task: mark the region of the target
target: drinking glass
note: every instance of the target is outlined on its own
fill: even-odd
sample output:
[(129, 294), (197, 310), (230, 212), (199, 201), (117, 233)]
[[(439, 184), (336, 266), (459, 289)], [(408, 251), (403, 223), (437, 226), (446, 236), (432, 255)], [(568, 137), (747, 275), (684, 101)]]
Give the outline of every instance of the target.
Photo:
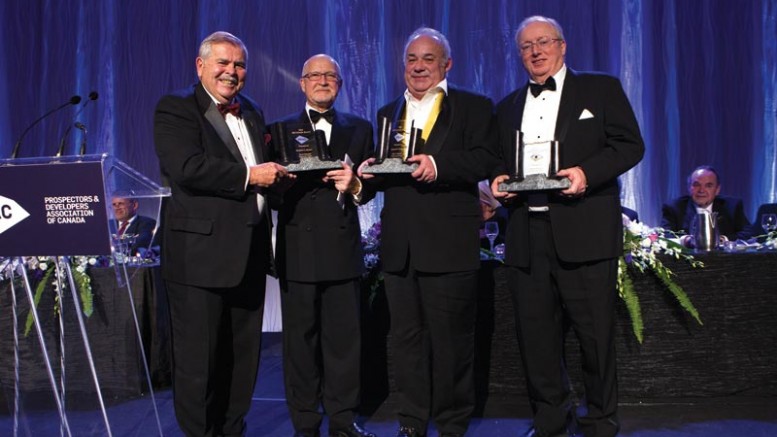
[(766, 231), (770, 233), (776, 229), (777, 229), (777, 214), (771, 213), (762, 215), (761, 224)]
[(494, 249), (494, 242), (499, 233), (499, 227), (497, 222), (491, 221), (487, 221), (484, 226), (484, 232), (490, 243), (490, 252), (493, 253)]

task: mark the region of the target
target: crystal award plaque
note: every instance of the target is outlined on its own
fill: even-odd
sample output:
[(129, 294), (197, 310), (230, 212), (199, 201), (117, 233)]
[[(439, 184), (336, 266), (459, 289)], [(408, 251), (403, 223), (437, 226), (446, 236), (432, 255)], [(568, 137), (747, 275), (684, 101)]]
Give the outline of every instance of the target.
[(286, 124), (282, 123), (276, 123), (270, 127), (274, 150), (278, 159), (278, 163), (286, 167), (289, 172), (296, 172), (338, 169), (342, 168), (341, 161), (333, 159), (323, 130), (313, 130), (309, 124), (301, 123)]
[(516, 151), (516, 174), (512, 177), (499, 184), (498, 190), (505, 192), (543, 191), (556, 190), (562, 190), (567, 188), (572, 184), (567, 177), (558, 177), (557, 173), (559, 169), (559, 145), (557, 141), (549, 141), (524, 144), (522, 132), (516, 131), (515, 143)]

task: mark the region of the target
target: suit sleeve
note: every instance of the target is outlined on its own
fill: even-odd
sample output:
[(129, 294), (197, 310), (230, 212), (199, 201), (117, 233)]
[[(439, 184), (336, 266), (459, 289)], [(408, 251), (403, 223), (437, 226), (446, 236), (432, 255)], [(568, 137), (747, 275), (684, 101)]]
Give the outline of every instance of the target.
[(600, 92), (604, 106), (604, 137), (605, 145), (596, 153), (590, 156), (580, 163), (587, 179), (589, 190), (611, 181), (627, 171), (634, 166), (642, 159), (645, 147), (634, 112), (618, 79), (611, 77), (601, 76), (602, 84)]
[(667, 230), (678, 231), (680, 225), (678, 221), (676, 211), (671, 205), (665, 204), (662, 207), (662, 212), (661, 227)]
[[(362, 155), (358, 156), (351, 156), (353, 163), (352, 169), (355, 173), (361, 163), (374, 155), (374, 145), (372, 125), (367, 121), (363, 121), (364, 128), (360, 130), (362, 136), (359, 149)], [(362, 185), (361, 198), (359, 204), (364, 205), (375, 197), (376, 191), (376, 187), (368, 181), (360, 179)]]
[(736, 203), (734, 214), (734, 222), (736, 234), (736, 237), (740, 239), (747, 239), (751, 237), (750, 223), (745, 213), (742, 201), (738, 200)]
[(207, 122), (199, 113), (195, 101), (177, 96), (166, 96), (161, 99), (156, 108), (154, 120), (154, 135), (156, 148), (163, 174), (172, 182), (194, 194), (239, 199), (246, 195), (246, 184), (247, 167), (241, 162), (237, 162), (223, 143), (216, 137), (211, 144), (206, 144), (207, 134), (203, 131)]

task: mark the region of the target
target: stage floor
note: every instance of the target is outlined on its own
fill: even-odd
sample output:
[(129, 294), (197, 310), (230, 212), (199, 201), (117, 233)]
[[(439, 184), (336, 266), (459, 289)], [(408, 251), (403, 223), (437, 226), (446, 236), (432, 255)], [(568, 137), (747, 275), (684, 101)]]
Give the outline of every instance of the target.
[[(643, 400), (642, 402), (621, 404), (620, 411), (622, 426), (621, 436), (628, 437), (771, 437), (777, 435), (777, 398), (726, 398), (672, 399), (672, 403), (665, 403), (658, 399)], [(279, 333), (265, 333), (261, 365), (253, 405), (248, 418), (248, 436), (277, 437), (290, 437), (294, 434), (286, 409), (282, 379), (281, 343)], [(485, 437), (520, 436), (530, 425), (530, 411), (525, 399), (489, 399), (481, 416), (473, 419), (468, 436)], [(113, 405), (107, 410), (113, 436), (151, 436), (158, 433), (154, 414), (146, 398)], [(59, 435), (59, 418), (52, 412), (28, 412), (18, 431), (19, 436), (40, 436)], [(369, 416), (361, 418), (365, 427), (381, 437), (392, 437), (396, 434), (395, 407), (390, 397)], [(100, 414), (80, 411), (69, 415), (71, 431), (78, 436), (107, 436)], [(177, 437), (184, 435), (177, 428), (173, 411), (171, 390), (165, 390), (155, 393), (163, 435)], [(13, 436), (13, 422), (7, 410), (0, 410), (0, 435)], [(432, 430), (429, 437), (437, 435)]]

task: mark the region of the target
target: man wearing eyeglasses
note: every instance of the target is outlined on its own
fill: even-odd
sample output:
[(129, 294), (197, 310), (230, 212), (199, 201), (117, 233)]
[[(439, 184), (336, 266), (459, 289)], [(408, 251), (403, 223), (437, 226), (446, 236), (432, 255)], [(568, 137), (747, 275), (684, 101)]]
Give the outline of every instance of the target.
[[(515, 34), (521, 60), (530, 78), (530, 82), (504, 98), (497, 106), (497, 120), (503, 161), (492, 176), (492, 192), (511, 210), (507, 227), (505, 263), (508, 267), (508, 280), (516, 312), (517, 332), (534, 420), (528, 436), (563, 436), (576, 424), (585, 436), (614, 436), (618, 433), (614, 321), (616, 300), (617, 259), (622, 254), (622, 226), (617, 177), (641, 161), (644, 145), (634, 113), (618, 80), (602, 74), (577, 72), (566, 67), (564, 59), (567, 48), (562, 29), (555, 20), (538, 15), (523, 20)], [(559, 192), (511, 193), (499, 191), (499, 183), (516, 173), (515, 142), (517, 130), (521, 131), (525, 142), (559, 141), (559, 176), (569, 178), (572, 186)], [(566, 319), (578, 337), (581, 348), (587, 413), (576, 420), (563, 356)]]
[(462, 436), (466, 433), (475, 402), (473, 375), (475, 315), (478, 271), (480, 214), (478, 182), (488, 176), (490, 168), (495, 164), (496, 132), (493, 128), (493, 104), (488, 98), (454, 87), (445, 78), (452, 65), (451, 51), (447, 38), (437, 30), (421, 27), (408, 38), (404, 52), (404, 75), (407, 88), (403, 94), (378, 111), (378, 118), (387, 117), (397, 127), (400, 121), (424, 128), (420, 136), (426, 140), (422, 151), (407, 160), (419, 166), (410, 176), (387, 177), (378, 183), (385, 193), (382, 217), (381, 253), (389, 312), (393, 373), (397, 388), (399, 424), (398, 437), (424, 437), (430, 417), (435, 422), (439, 435), (445, 437)]
[(321, 406), (329, 418), (329, 437), (375, 437), (355, 423), (356, 411), (360, 401), (361, 338), (360, 333), (360, 277), (364, 270), (363, 255), (357, 205), (371, 198), (352, 169), (369, 157), (373, 148), (373, 134), (371, 125), (368, 121), (342, 111), (335, 111), (334, 104), (343, 82), (340, 66), (332, 57), (321, 53), (305, 61), (299, 82), (306, 99), (305, 109), (278, 121), (286, 126), (297, 124), (324, 131), (331, 156), (343, 162), (341, 169), (331, 170), (323, 174), (319, 171), (301, 172), (285, 193), (278, 209), (277, 259), (280, 276), (283, 328), (284, 379), (287, 404), (296, 437), (317, 437), (322, 421)]

